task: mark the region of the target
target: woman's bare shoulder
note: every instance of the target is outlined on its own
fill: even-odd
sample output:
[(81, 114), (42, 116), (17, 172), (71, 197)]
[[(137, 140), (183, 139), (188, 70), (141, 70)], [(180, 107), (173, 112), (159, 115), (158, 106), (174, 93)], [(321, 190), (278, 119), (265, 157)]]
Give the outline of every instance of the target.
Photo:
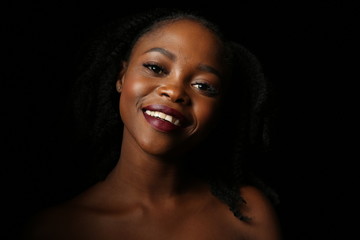
[(57, 234), (63, 231), (65, 227), (70, 214), (73, 214), (71, 210), (71, 205), (65, 204), (61, 204), (59, 205), (50, 207), (42, 210), (35, 215), (30, 219), (25, 227), (24, 231), (23, 236), (25, 240), (39, 240), (52, 239), (50, 238), (56, 239)]
[(74, 226), (79, 226), (79, 224), (87, 222), (88, 217), (94, 212), (88, 199), (93, 199), (93, 195), (91, 188), (90, 189), (67, 201), (65, 201), (59, 204), (55, 204), (52, 206), (44, 209), (40, 211), (35, 215), (31, 218), (26, 227), (24, 232), (25, 240), (62, 239), (69, 239), (63, 234), (70, 232)]
[(272, 240), (281, 240), (281, 232), (280, 225), (277, 213), (273, 204), (265, 193), (259, 189), (253, 186), (244, 186), (240, 188), (240, 193), (246, 203), (243, 208), (242, 211), (244, 215), (250, 218), (248, 225), (249, 235), (252, 235), (251, 239)]
[[(25, 240), (66, 239), (77, 239), (74, 233), (79, 231), (73, 231), (73, 229), (85, 229), (94, 224), (94, 219), (97, 219), (98, 215), (103, 213), (105, 208), (103, 206), (107, 204), (104, 198), (101, 197), (103, 192), (102, 187), (99, 187), (98, 183), (73, 198), (60, 204), (54, 205), (39, 212), (29, 221), (25, 229)], [(67, 236), (66, 234), (72, 234)]]

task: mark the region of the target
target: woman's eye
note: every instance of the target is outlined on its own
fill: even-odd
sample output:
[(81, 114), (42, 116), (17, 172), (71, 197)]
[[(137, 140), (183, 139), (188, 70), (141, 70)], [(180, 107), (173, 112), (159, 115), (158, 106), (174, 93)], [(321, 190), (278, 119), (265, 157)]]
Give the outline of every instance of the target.
[(166, 74), (166, 72), (165, 68), (162, 67), (156, 64), (144, 64), (142, 65), (151, 71), (157, 74)]
[(195, 83), (191, 84), (191, 85), (200, 90), (205, 92), (205, 94), (211, 96), (215, 96), (219, 94), (218, 88), (217, 90), (214, 86), (213, 86), (209, 84), (205, 83), (200, 83), (199, 82)]

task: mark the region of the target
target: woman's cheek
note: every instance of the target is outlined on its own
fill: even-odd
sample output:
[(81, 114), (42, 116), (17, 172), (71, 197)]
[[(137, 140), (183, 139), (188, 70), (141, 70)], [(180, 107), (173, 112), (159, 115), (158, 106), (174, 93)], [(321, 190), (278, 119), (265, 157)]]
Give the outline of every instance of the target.
[(144, 89), (144, 85), (140, 80), (140, 79), (130, 76), (132, 75), (127, 75), (123, 80), (122, 91), (121, 91), (119, 108), (120, 106), (120, 113), (122, 118), (126, 123), (127, 118), (135, 118), (137, 113), (142, 106), (139, 105), (141, 97), (143, 96)]
[(129, 76), (128, 78), (124, 79), (123, 92), (125, 94), (129, 97), (131, 98), (132, 97), (134, 98), (143, 96), (147, 93), (148, 85), (147, 81), (143, 79)]
[(218, 115), (218, 105), (216, 101), (203, 101), (200, 107), (200, 104), (195, 110), (197, 118), (198, 121), (201, 126), (201, 128), (207, 128), (207, 126), (214, 124), (219, 116)]

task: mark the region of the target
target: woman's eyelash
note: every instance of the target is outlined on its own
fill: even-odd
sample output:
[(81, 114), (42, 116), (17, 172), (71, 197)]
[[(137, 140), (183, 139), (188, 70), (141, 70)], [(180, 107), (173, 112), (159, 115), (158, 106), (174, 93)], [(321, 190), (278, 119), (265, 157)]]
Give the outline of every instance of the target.
[(192, 85), (193, 86), (199, 89), (199, 90), (204, 91), (207, 95), (214, 96), (218, 95), (219, 93), (218, 89), (211, 85), (206, 83), (196, 82), (190, 85)]
[(142, 65), (151, 71), (157, 74), (167, 74), (167, 70), (163, 67), (157, 64), (153, 63), (146, 63)]

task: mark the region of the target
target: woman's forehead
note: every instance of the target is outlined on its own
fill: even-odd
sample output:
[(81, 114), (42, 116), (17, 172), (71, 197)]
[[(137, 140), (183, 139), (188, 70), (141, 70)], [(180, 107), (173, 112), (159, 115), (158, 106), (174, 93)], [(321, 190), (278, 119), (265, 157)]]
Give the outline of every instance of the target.
[(184, 34), (191, 34), (198, 35), (205, 34), (206, 36), (207, 37), (218, 38), (216, 34), (207, 27), (198, 21), (197, 21), (193, 19), (179, 19), (175, 20), (167, 20), (157, 23), (156, 23), (151, 27), (149, 31), (145, 33), (142, 37), (146, 36), (147, 35), (161, 35), (167, 32), (176, 31), (182, 32)]
[(203, 25), (193, 20), (186, 20), (180, 20), (168, 22), (155, 27), (141, 37), (139, 39), (135, 45), (133, 51), (137, 54), (147, 51), (153, 48), (164, 48), (178, 56), (197, 57), (205, 59), (209, 61), (216, 62), (222, 61), (223, 57), (223, 45), (219, 38), (213, 32)]

